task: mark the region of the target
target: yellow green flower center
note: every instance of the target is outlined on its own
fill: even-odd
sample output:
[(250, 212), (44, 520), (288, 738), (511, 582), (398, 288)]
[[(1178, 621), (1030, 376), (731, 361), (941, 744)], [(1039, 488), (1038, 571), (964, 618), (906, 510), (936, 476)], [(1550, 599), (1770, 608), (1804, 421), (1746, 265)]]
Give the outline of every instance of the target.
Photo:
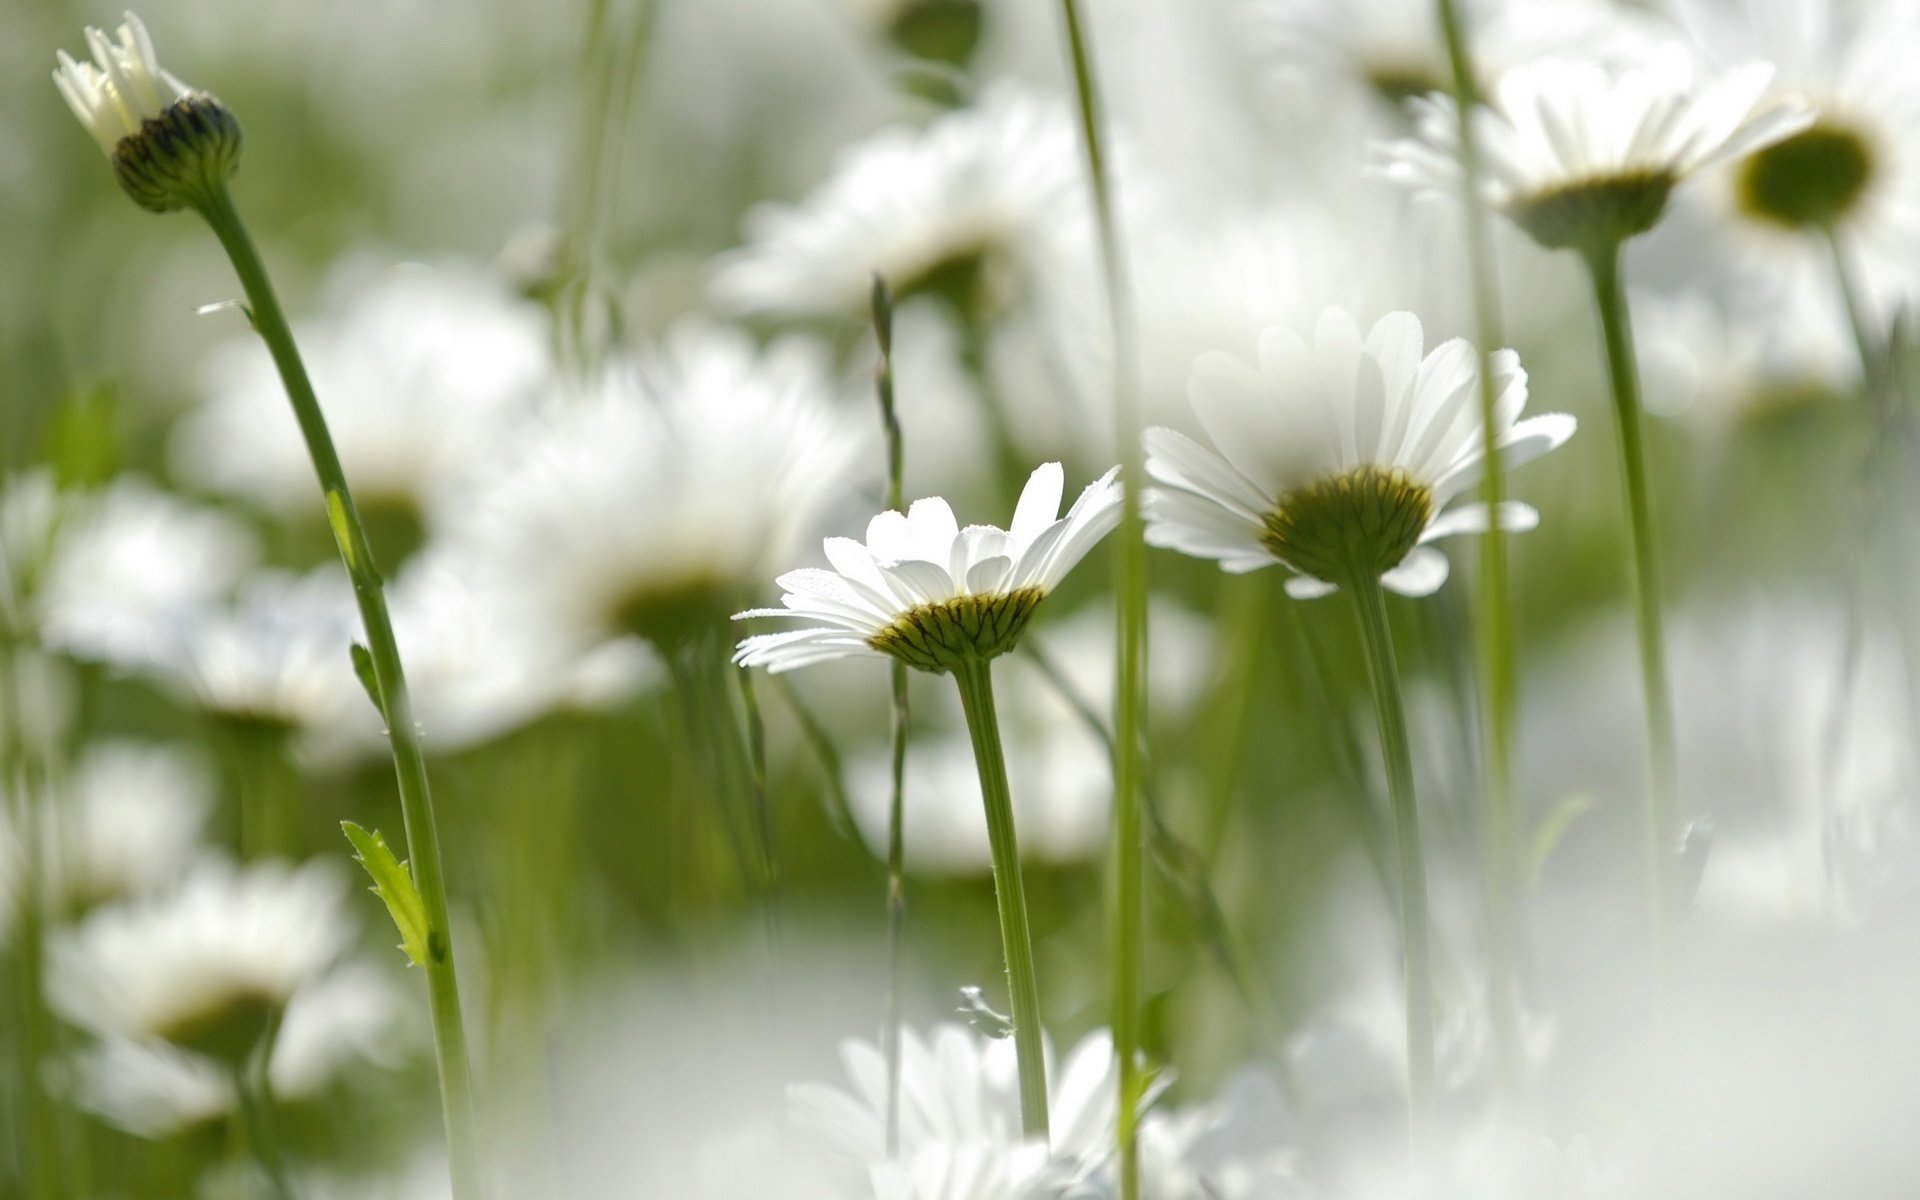
[(736, 590), (713, 578), (699, 577), (637, 589), (619, 599), (612, 607), (609, 624), (615, 629), (636, 635), (664, 653), (671, 653), (715, 631), (728, 628), (728, 616), (737, 606)]
[(950, 672), (969, 661), (986, 661), (1012, 650), (1045, 594), (1040, 588), (1026, 587), (1009, 592), (960, 597), (907, 610), (869, 639), (869, 645), (918, 669), (935, 673)]
[(1336, 584), (1362, 578), (1376, 578), (1398, 565), (1416, 545), (1435, 512), (1432, 491), (1401, 469), (1369, 465), (1287, 492), (1264, 518), (1263, 545), (1279, 559), (1303, 574)]
[(963, 69), (971, 60), (981, 38), (983, 14), (979, 0), (905, 0), (891, 19), (888, 33), (898, 47), (912, 57)]
[(1832, 227), (1855, 208), (1874, 176), (1875, 164), (1867, 139), (1843, 126), (1823, 120), (1802, 132), (1750, 155), (1741, 166), (1736, 194), (1739, 208), (1751, 218), (1795, 229)]
[(163, 1039), (177, 1046), (232, 1064), (244, 1061), (263, 1038), (279, 1005), (279, 999), (260, 990), (240, 989), (216, 997), (202, 1008), (177, 1016), (155, 1032)]
[(1575, 182), (1514, 201), (1507, 206), (1508, 215), (1542, 246), (1552, 249), (1576, 248), (1583, 251), (1610, 246), (1650, 230), (1660, 219), (1677, 178), (1669, 172), (1642, 171)]
[(1406, 59), (1384, 59), (1364, 64), (1362, 70), (1364, 80), (1379, 97), (1396, 107), (1413, 98), (1436, 92), (1451, 92), (1451, 82), (1440, 75), (1433, 64)]

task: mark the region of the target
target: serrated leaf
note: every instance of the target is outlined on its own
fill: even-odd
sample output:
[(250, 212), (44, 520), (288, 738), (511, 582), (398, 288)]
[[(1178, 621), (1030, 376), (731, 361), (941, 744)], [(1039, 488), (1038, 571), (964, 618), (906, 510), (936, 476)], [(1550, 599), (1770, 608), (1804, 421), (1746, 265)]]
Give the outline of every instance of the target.
[(429, 965), (430, 929), (422, 900), (405, 865), (398, 861), (381, 834), (368, 831), (351, 821), (342, 821), (342, 828), (357, 852), (355, 856), (375, 882), (372, 890), (386, 905), (403, 939), (400, 945), (414, 964), (424, 967)]
[(370, 652), (366, 646), (358, 642), (354, 642), (349, 646), (354, 671), (376, 711), (385, 717), (385, 710), (381, 698), (376, 674)]

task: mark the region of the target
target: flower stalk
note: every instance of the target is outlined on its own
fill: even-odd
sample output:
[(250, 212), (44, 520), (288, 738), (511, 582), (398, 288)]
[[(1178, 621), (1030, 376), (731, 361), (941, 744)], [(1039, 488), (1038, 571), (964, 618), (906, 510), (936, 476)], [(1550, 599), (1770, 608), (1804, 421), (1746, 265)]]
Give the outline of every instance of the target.
[[(1518, 965), (1521, 938), (1520, 823), (1512, 775), (1516, 671), (1507, 558), (1507, 531), (1493, 521), (1480, 542), (1474, 613), (1479, 654), (1485, 786), (1484, 852), (1488, 922), (1488, 982), (1495, 1069), (1503, 1088), (1512, 1095), (1523, 1074), (1519, 1026)], [(1480, 485), (1481, 501), (1497, 513), (1505, 499), (1495, 416), (1497, 393), (1491, 362), (1492, 348), (1499, 344), (1499, 299), (1477, 141), (1473, 125), (1479, 94), (1457, 0), (1437, 0), (1438, 17), (1453, 79), (1460, 154), (1463, 224), (1472, 292), (1485, 469)]]
[(1145, 917), (1144, 902), (1143, 761), (1139, 747), (1145, 730), (1148, 593), (1145, 530), (1141, 499), (1146, 480), (1128, 289), (1103, 129), (1102, 107), (1090, 47), (1077, 0), (1061, 0), (1060, 6), (1072, 71), (1102, 260), (1112, 347), (1115, 427), (1123, 488), (1122, 508), (1115, 548), (1118, 647), (1114, 731), (1114, 812), (1111, 933), (1112, 1007), (1111, 1022), (1118, 1067), (1117, 1143), (1121, 1200), (1136, 1200), (1139, 1195), (1138, 1115), (1146, 1084), (1141, 1062), (1140, 1000)]
[(338, 547), (349, 575), (367, 639), (367, 656), (395, 765), (412, 876), (425, 907), (429, 955), (426, 965), (436, 1056), (456, 1200), (473, 1200), (481, 1195), (477, 1137), (466, 1035), (460, 1002), (441, 853), (420, 731), (414, 720), (401, 659), (386, 602), (383, 583), (320, 406), (265, 267), (224, 182), (208, 190), (196, 207), (221, 242), (245, 291), (253, 326), (267, 346), (286, 390), (319, 481)]
[[(909, 722), (907, 665), (897, 658), (890, 661), (890, 790), (887, 847), (887, 987), (882, 1042), (887, 1072), (885, 1143), (889, 1158), (899, 1153), (900, 1132), (902, 946), (905, 919), (904, 822), (905, 771)], [(887, 464), (887, 509), (898, 512), (904, 507), (903, 486), (904, 440), (896, 409), (892, 368), (892, 298), (886, 281), (876, 274), (871, 294), (871, 311), (879, 353), (874, 377), (884, 434)]]
[(1675, 852), (1678, 842), (1676, 742), (1665, 655), (1659, 567), (1643, 430), (1643, 416), (1631, 324), (1621, 272), (1621, 242), (1600, 241), (1587, 248), (1583, 256), (1589, 271), (1604, 344), (1619, 441), (1623, 483), (1627, 495), (1633, 591), (1643, 693), (1648, 761), (1645, 831), (1652, 942), (1656, 980), (1665, 974), (1678, 903)]
[(1426, 877), (1416, 802), (1409, 740), (1396, 660), (1382, 586), (1372, 572), (1356, 571), (1342, 585), (1352, 598), (1368, 671), (1388, 783), (1405, 976), (1409, 1118), (1412, 1142), (1417, 1152), (1432, 1127), (1434, 1078), (1434, 990)]
[(973, 746), (985, 810), (992, 860), (992, 867), (1013, 1020), (1023, 1130), (1027, 1137), (1045, 1140), (1049, 1135), (1043, 1031), (1032, 942), (1007, 772), (993, 696), (990, 660), (968, 655), (953, 670)]

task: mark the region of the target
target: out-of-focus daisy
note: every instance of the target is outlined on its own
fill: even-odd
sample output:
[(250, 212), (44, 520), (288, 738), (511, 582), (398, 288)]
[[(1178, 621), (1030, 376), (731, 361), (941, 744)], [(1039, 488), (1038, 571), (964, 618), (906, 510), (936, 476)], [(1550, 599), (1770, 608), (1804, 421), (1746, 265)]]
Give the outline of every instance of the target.
[[(1396, 108), (1405, 101), (1434, 92), (1452, 92), (1453, 79), (1431, 0), (1243, 0), (1237, 11), (1254, 47), (1290, 100), (1312, 97), (1315, 112), (1325, 110), (1330, 94), (1357, 101), (1359, 91)], [(1610, 60), (1640, 48), (1644, 34), (1614, 7), (1580, 0), (1480, 0), (1461, 5), (1471, 41), (1469, 51), (1478, 70), (1491, 77), (1538, 58), (1577, 51), (1589, 58)]]
[(350, 586), (338, 567), (323, 567), (303, 577), (267, 571), (249, 577), (230, 602), (218, 600), (178, 613), (153, 633), (145, 654), (122, 665), (150, 672), (203, 707), (221, 715), (294, 731), (337, 728), (352, 706), (365, 700), (353, 675), (348, 649), (356, 628)]
[[(1208, 352), (1195, 362), (1188, 396), (1215, 449), (1210, 450), (1172, 430), (1153, 428), (1145, 434), (1152, 488), (1146, 499), (1150, 543), (1217, 560), (1230, 572), (1243, 572), (1280, 562), (1296, 573), (1286, 586), (1295, 597), (1323, 596), (1353, 577), (1374, 576), (1403, 595), (1429, 595), (1449, 573), (1445, 557), (1427, 544), (1442, 536), (1486, 530), (1490, 516), (1483, 505), (1448, 505), (1478, 482), (1484, 466), (1475, 351), (1464, 339), (1445, 343), (1423, 356), (1422, 329), (1411, 313), (1389, 314), (1364, 335), (1346, 311), (1332, 308), (1322, 316), (1311, 344), (1290, 329), (1274, 326), (1261, 335), (1258, 368), (1222, 351)], [(1527, 397), (1526, 376), (1513, 350), (1494, 353), (1497, 437), (1505, 466), (1522, 464), (1562, 444), (1576, 427), (1572, 417), (1556, 413), (1519, 420)], [(1498, 517), (1503, 528), (1527, 529), (1538, 521), (1530, 506), (1508, 501)]]
[(1846, 244), (1868, 300), (1884, 319), (1899, 301), (1920, 295), (1920, 102), (1920, 85), (1909, 66), (1920, 49), (1920, 11), (1901, 3), (1837, 3), (1833, 0), (1696, 0), (1677, 5), (1690, 31), (1705, 51), (1724, 61), (1760, 57), (1778, 64), (1780, 87), (1804, 99), (1818, 113), (1810, 126), (1746, 158), (1715, 193), (1754, 251), (1753, 262), (1783, 294), (1815, 288), (1833, 304), (1830, 261), (1817, 233), (1830, 229)]
[(610, 367), (585, 395), (556, 407), (547, 419), (522, 432), (523, 444), (459, 531), (454, 553), (473, 568), (462, 576), (478, 588), (495, 585), (537, 621), (583, 644), (634, 634), (667, 649), (722, 626), (727, 612), (806, 534), (842, 486), (865, 432), (835, 412), (822, 362), (810, 346), (791, 341), (760, 352), (744, 334), (715, 326), (676, 328), (658, 354)]
[[(45, 849), (40, 864), (47, 901), (55, 913), (70, 913), (113, 900), (152, 893), (173, 882), (195, 857), (211, 806), (211, 782), (202, 764), (177, 750), (158, 745), (116, 741), (90, 746), (61, 790), (39, 815)], [(22, 833), (0, 812), (0, 932), (5, 930), (17, 901)]]
[[(296, 332), (358, 504), (388, 570), (420, 544), (423, 534), (443, 529), (514, 433), (549, 375), (548, 340), (541, 312), (484, 270), (456, 263), (435, 268), (407, 263), (368, 278), (358, 263), (336, 276), (325, 315), (301, 323)], [(206, 374), (204, 403), (177, 426), (170, 451), (182, 477), (290, 518), (316, 512), (312, 465), (269, 355), (250, 333), (216, 350)]]
[(832, 177), (798, 206), (771, 204), (749, 213), (746, 245), (722, 259), (712, 282), (713, 297), (730, 310), (793, 316), (863, 314), (875, 272), (902, 298), (924, 293), (940, 294), (971, 320), (987, 319), (1016, 301), (1062, 227), (1085, 223), (1075, 129), (1067, 109), (1057, 100), (1002, 86), (989, 91), (975, 106), (940, 116), (924, 129), (889, 128), (845, 151)]
[(977, 525), (961, 528), (948, 504), (937, 496), (916, 501), (905, 515), (890, 510), (872, 519), (864, 543), (840, 537), (826, 539), (825, 553), (833, 569), (804, 568), (779, 577), (784, 608), (751, 610), (740, 617), (792, 617), (823, 623), (810, 628), (748, 637), (740, 643), (738, 662), (779, 672), (840, 657), (888, 655), (926, 672), (950, 672), (964, 660), (986, 661), (1012, 650), (1040, 602), (1118, 521), (1120, 496), (1115, 469), (1088, 486), (1063, 517), (1059, 514), (1065, 475), (1059, 463), (1036, 468), (1026, 484), (1008, 529)]
[[(1032, 859), (1059, 862), (1083, 861), (1098, 855), (1106, 843), (1112, 788), (1110, 751), (1071, 701), (1022, 655), (1007, 660), (1006, 702), (1010, 765), (1022, 853)], [(906, 861), (911, 869), (948, 873), (986, 873), (992, 860), (973, 755), (964, 733), (955, 732), (917, 742), (907, 757), (903, 827)], [(1211, 650), (1208, 626), (1186, 611), (1158, 602), (1150, 612), (1152, 710), (1158, 719), (1178, 720), (1204, 687)], [(1048, 663), (1062, 672), (1075, 696), (1103, 715), (1110, 709), (1115, 643), (1110, 610), (1104, 606), (1073, 617), (1046, 631)], [(875, 856), (886, 855), (892, 790), (890, 755), (883, 751), (852, 762), (848, 780), (853, 821)], [(916, 716), (926, 720), (927, 707), (916, 702)]]
[[(1508, 71), (1493, 82), (1487, 105), (1474, 111), (1485, 198), (1545, 247), (1591, 250), (1615, 245), (1656, 225), (1676, 185), (1709, 166), (1738, 158), (1803, 130), (1813, 118), (1803, 103), (1769, 93), (1774, 68), (1754, 62), (1701, 82), (1684, 50), (1670, 46), (1637, 66), (1614, 68), (1585, 60), (1545, 60)], [(1458, 195), (1458, 124), (1450, 97), (1432, 96), (1415, 101), (1418, 138), (1386, 144), (1379, 155), (1382, 174), (1426, 194), (1451, 198)]]
[(184, 502), (139, 479), (123, 479), (96, 495), (71, 497), (49, 556), (37, 599), (46, 640), (80, 656), (125, 662), (148, 653), (157, 628), (170, 618), (225, 594), (258, 558), (252, 533), (231, 516)]
[(329, 863), (317, 862), (298, 868), (267, 861), (243, 868), (210, 858), (168, 892), (97, 910), (78, 926), (61, 933), (50, 945), (48, 996), (62, 1016), (104, 1038), (157, 1039), (231, 1063), (240, 1061), (260, 1041), (271, 1020), (303, 988), (321, 977), (346, 949), (354, 933), (345, 906), (344, 881)]
[[(316, 1095), (358, 1065), (389, 1065), (413, 1033), (403, 1028), (406, 1008), (399, 988), (386, 973), (363, 962), (350, 962), (300, 989), (288, 1001), (267, 1068), (275, 1102), (302, 1100)], [(77, 1103), (117, 1126), (142, 1137), (160, 1138), (233, 1113), (236, 1101), (230, 1070), (214, 1060), (164, 1041), (111, 1037), (85, 1049), (76, 1058), (74, 1083)]]

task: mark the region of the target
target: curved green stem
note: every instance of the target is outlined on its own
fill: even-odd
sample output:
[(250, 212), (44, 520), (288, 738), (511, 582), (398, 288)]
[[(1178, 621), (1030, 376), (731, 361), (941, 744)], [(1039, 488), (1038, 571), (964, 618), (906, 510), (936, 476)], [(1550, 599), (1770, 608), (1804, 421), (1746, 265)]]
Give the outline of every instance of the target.
[(264, 1173), (274, 1200), (294, 1200), (294, 1193), (288, 1178), (272, 1122), (270, 1089), (264, 1061), (257, 1071), (251, 1072), (258, 1080), (256, 1085), (245, 1063), (236, 1064), (232, 1074), (232, 1085), (238, 1114), (251, 1155)]
[(473, 1200), (481, 1195), (477, 1134), (466, 1036), (460, 1004), (441, 853), (420, 731), (412, 715), (409, 695), (380, 575), (319, 404), (267, 272), (225, 186), (214, 191), (200, 211), (225, 249), (247, 297), (252, 323), (267, 346), (282, 379), (323, 492), (327, 513), (352, 584), (367, 640), (368, 655), (393, 757), (413, 878), (424, 905), (428, 926), (427, 976), (442, 1103), (456, 1200)]
[(1148, 583), (1141, 496), (1145, 484), (1138, 383), (1126, 269), (1104, 139), (1102, 109), (1091, 50), (1077, 0), (1060, 0), (1102, 259), (1112, 348), (1115, 428), (1123, 489), (1122, 515), (1115, 541), (1117, 660), (1115, 730), (1112, 953), (1112, 1030), (1118, 1066), (1117, 1142), (1121, 1200), (1136, 1200), (1139, 1194), (1138, 1119), (1146, 1084), (1141, 1055), (1141, 987), (1145, 916), (1144, 897), (1143, 762), (1140, 747), (1147, 726), (1146, 690)]
[(1678, 902), (1674, 865), (1678, 840), (1676, 741), (1665, 657), (1660, 576), (1644, 439), (1639, 384), (1630, 319), (1620, 267), (1621, 246), (1617, 243), (1597, 248), (1586, 255), (1604, 343), (1619, 440), (1623, 481), (1628, 507), (1633, 590), (1646, 723), (1648, 770), (1646, 846), (1652, 942), (1656, 980), (1665, 972)]
[(997, 903), (1011, 1002), (1024, 1134), (1044, 1140), (1049, 1134), (1043, 1030), (1031, 936), (1004, 753), (993, 698), (990, 661), (970, 657), (954, 673), (973, 746), (987, 820)]
[(1416, 1148), (1421, 1145), (1431, 1125), (1434, 1078), (1434, 990), (1426, 877), (1417, 810), (1409, 739), (1383, 589), (1377, 579), (1363, 572), (1345, 587), (1352, 597), (1368, 669), (1389, 790), (1405, 978), (1410, 1128)]
[[(1496, 1073), (1509, 1095), (1517, 1091), (1524, 1073), (1519, 1028), (1518, 963), (1521, 943), (1520, 830), (1512, 773), (1516, 672), (1507, 559), (1507, 534), (1496, 519), (1479, 543), (1479, 576), (1475, 608), (1482, 699), (1485, 794), (1484, 852), (1488, 922), (1489, 1003)], [(1498, 285), (1492, 255), (1487, 207), (1480, 189), (1481, 168), (1472, 117), (1479, 97), (1457, 0), (1437, 0), (1438, 16), (1454, 81), (1465, 237), (1474, 310), (1484, 468), (1479, 499), (1496, 515), (1505, 497), (1496, 422), (1497, 392), (1490, 359), (1500, 340)]]

